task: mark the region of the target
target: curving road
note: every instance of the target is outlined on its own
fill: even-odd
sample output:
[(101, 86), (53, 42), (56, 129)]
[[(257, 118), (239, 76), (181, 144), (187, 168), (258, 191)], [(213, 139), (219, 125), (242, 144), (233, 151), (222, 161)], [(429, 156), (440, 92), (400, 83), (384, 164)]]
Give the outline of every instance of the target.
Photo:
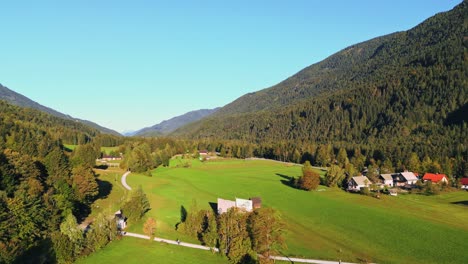
[[(270, 258), (275, 260), (288, 261), (292, 263), (304, 263), (327, 264), (355, 264), (353, 263), (337, 261), (331, 261), (311, 259), (306, 259), (290, 257), (276, 256), (271, 256)], [(153, 240), (159, 242), (181, 246), (198, 249), (203, 250), (211, 250), (219, 253), (219, 249), (190, 243), (183, 242), (167, 239), (156, 237), (154, 237)], [(150, 239), (150, 237), (145, 235), (135, 233), (125, 232), (124, 236), (128, 236), (143, 239)], [(131, 190), (131, 188), (126, 182), (126, 177), (131, 173), (128, 171), (122, 175), (121, 182), (122, 184), (127, 190)]]
[(121, 182), (125, 189), (126, 188), (128, 190), (129, 190), (133, 189), (126, 183), (126, 180), (127, 176), (132, 172), (128, 171), (127, 172), (123, 174), (121, 178)]

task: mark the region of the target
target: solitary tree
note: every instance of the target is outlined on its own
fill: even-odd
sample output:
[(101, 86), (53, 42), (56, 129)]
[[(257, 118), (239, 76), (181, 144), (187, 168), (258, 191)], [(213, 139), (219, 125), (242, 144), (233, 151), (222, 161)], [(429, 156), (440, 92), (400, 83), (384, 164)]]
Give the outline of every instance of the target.
[(298, 179), (296, 183), (298, 188), (309, 191), (317, 188), (320, 182), (320, 176), (314, 170), (311, 165), (309, 161), (306, 161), (302, 169), (302, 176)]
[(151, 217), (147, 219), (147, 220), (144, 224), (143, 228), (143, 232), (150, 237), (151, 241), (153, 239), (156, 228), (156, 221), (152, 218)]

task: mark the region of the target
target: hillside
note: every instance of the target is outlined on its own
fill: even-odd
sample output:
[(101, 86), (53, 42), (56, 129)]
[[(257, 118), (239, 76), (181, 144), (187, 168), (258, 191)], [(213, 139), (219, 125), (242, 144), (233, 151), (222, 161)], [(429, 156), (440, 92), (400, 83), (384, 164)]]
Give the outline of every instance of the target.
[(30, 99), (25, 96), (15, 92), (0, 84), (0, 100), (4, 100), (12, 104), (22, 107), (26, 107), (35, 109), (52, 115), (61, 118), (80, 122), (96, 129), (103, 133), (119, 136), (121, 135), (118, 132), (101, 126), (97, 124), (87, 120), (83, 120), (66, 115), (55, 110), (42, 105)]
[(183, 126), (209, 116), (215, 113), (219, 108), (213, 109), (204, 109), (192, 111), (176, 117), (164, 121), (160, 123), (150, 127), (144, 128), (135, 132), (134, 132), (129, 135), (138, 136), (143, 136), (147, 137), (154, 136), (166, 135)]
[(359, 148), (372, 151), (377, 149), (395, 162), (413, 152), (418, 153), (421, 158), (427, 155), (434, 158), (440, 158), (465, 152), (468, 144), (467, 115), (462, 113), (466, 110), (468, 102), (468, 75), (467, 66), (468, 56), (467, 3), (463, 2), (452, 10), (432, 17), (410, 30), (387, 35), (348, 47), (320, 62), (304, 69), (293, 76), (273, 87), (245, 95), (222, 108), (214, 115), (175, 131), (173, 135), (197, 139), (228, 139), (261, 144), (277, 144), (282, 142), (290, 147), (289, 152), (308, 143), (333, 143), (334, 147)]

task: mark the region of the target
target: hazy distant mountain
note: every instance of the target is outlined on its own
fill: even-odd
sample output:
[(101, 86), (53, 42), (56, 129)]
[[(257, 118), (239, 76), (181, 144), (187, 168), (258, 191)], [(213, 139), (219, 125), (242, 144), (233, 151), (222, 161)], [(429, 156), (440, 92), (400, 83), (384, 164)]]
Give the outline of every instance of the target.
[(83, 120), (76, 118), (70, 116), (59, 112), (55, 110), (42, 105), (30, 99), (25, 96), (15, 92), (0, 84), (0, 100), (4, 100), (14, 105), (36, 109), (49, 114), (65, 119), (77, 121), (84, 124), (96, 129), (105, 134), (120, 135), (118, 132), (101, 126), (97, 124), (87, 120)]
[(145, 128), (129, 134), (135, 136), (143, 136), (147, 137), (154, 136), (166, 135), (183, 126), (201, 119), (211, 115), (221, 108), (216, 108), (214, 109), (203, 109), (189, 112), (162, 122), (153, 126)]
[(134, 130), (123, 130), (125, 131), (121, 131), (121, 134), (125, 136), (132, 136), (138, 131)]
[[(464, 1), (453, 10), (435, 15), (408, 31), (398, 32), (353, 45), (323, 60), (304, 69), (273, 87), (244, 95), (221, 109), (212, 116), (180, 128), (171, 134), (194, 139), (229, 139), (255, 143), (304, 142), (325, 143), (334, 142), (338, 147), (380, 149), (392, 150), (396, 148), (404, 155), (415, 151), (422, 156), (427, 153), (436, 156), (450, 155), (459, 146), (466, 146), (468, 142), (466, 135), (468, 96), (468, 26), (467, 22), (468, 2)], [(405, 157), (399, 153), (398, 158)]]

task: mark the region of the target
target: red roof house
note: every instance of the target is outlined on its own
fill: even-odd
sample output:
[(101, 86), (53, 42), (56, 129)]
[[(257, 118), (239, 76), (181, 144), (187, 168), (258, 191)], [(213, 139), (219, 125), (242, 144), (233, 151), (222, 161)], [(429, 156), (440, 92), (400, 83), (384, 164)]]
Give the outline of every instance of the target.
[(460, 188), (468, 190), (468, 178), (462, 178), (460, 182), (461, 182), (462, 187)]
[(425, 181), (430, 181), (434, 183), (436, 183), (443, 182), (448, 183), (448, 178), (445, 174), (441, 174), (425, 173), (423, 179)]

